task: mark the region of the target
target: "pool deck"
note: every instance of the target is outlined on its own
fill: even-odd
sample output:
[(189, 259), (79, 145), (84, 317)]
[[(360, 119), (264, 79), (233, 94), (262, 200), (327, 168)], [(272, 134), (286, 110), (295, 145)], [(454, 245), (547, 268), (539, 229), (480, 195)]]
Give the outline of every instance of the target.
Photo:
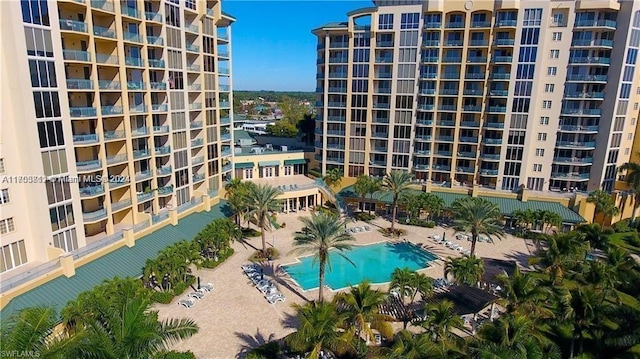
[[(191, 318), (201, 327), (198, 334), (173, 346), (177, 350), (190, 350), (200, 359), (228, 359), (243, 357), (240, 353), (274, 339), (279, 339), (294, 331), (295, 324), (293, 303), (301, 304), (317, 298), (317, 289), (303, 292), (282, 270), (276, 270), (279, 265), (297, 262), (295, 256), (288, 254), (292, 247), (293, 234), (301, 229), (302, 224), (297, 218), (311, 214), (303, 212), (278, 215), (278, 223), (286, 222), (286, 227), (267, 234), (268, 245), (271, 246), (275, 237), (275, 246), (281, 254), (280, 258), (265, 265), (265, 277), (276, 281), (279, 288), (286, 296), (286, 301), (270, 305), (244, 274), (240, 267), (255, 250), (262, 245), (259, 237), (247, 240), (249, 245), (233, 243), (235, 254), (215, 269), (202, 269), (197, 272), (203, 283), (211, 282), (215, 289), (189, 309), (177, 305), (177, 301), (187, 296), (185, 294), (176, 298), (171, 304), (155, 306), (161, 319), (168, 318)], [(422, 246), (442, 259), (451, 256), (462, 256), (459, 252), (434, 243), (428, 236), (445, 234), (447, 238), (470, 249), (470, 242), (454, 240), (455, 232), (449, 228), (436, 227), (431, 229), (397, 224), (397, 228), (407, 229), (407, 234), (401, 238)], [(498, 240), (493, 244), (478, 243), (476, 249), (477, 255), (483, 257), (515, 260), (523, 264), (531, 248), (521, 239), (507, 235), (502, 241)], [(390, 222), (379, 218), (368, 224), (362, 222), (348, 223), (349, 228), (367, 225), (371, 226), (371, 231), (353, 234), (357, 245), (368, 244), (388, 240), (376, 229), (389, 226)], [(430, 263), (431, 267), (418, 271), (434, 278), (443, 277), (443, 260), (437, 260)], [(325, 298), (330, 300), (335, 292), (325, 289)], [(377, 285), (382, 290), (387, 290), (387, 285)]]

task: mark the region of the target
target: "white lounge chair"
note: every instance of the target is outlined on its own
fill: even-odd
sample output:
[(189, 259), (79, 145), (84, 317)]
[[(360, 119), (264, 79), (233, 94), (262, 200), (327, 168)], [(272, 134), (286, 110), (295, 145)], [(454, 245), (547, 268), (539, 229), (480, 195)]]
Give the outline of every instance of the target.
[(271, 296), (267, 296), (266, 298), (269, 303), (270, 304), (274, 304), (279, 301), (285, 302), (286, 298), (282, 293), (278, 293)]
[(183, 306), (186, 308), (190, 308), (194, 306), (195, 304), (195, 300), (190, 298), (188, 299), (184, 299), (177, 302), (179, 306), (180, 305)]
[(187, 295), (190, 298), (198, 299), (198, 300), (203, 298), (204, 296), (204, 294), (200, 292), (192, 292)]
[(201, 284), (200, 289), (204, 289), (205, 291), (209, 292), (213, 290), (213, 285), (212, 283), (208, 283), (203, 285), (202, 286)]

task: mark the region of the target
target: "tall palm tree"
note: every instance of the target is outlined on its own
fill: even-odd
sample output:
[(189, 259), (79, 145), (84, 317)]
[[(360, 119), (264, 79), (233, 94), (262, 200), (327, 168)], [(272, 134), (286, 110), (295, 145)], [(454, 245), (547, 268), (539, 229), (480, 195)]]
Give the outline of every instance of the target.
[(529, 264), (534, 265), (541, 263), (545, 266), (544, 273), (549, 274), (550, 280), (555, 284), (559, 284), (564, 277), (565, 272), (567, 268), (571, 268), (577, 261), (582, 261), (585, 257), (588, 246), (588, 242), (585, 241), (585, 236), (578, 232), (568, 232), (570, 233), (553, 235), (548, 238), (546, 248), (535, 256), (528, 259)]
[(64, 330), (60, 332), (54, 338), (50, 335), (58, 323), (59, 319), (54, 309), (50, 307), (30, 307), (15, 313), (8, 318), (4, 318), (0, 327), (0, 340), (2, 343), (2, 353), (9, 353), (6, 357), (11, 357), (11, 352), (24, 353), (37, 353), (37, 356), (45, 358), (68, 358), (70, 353), (81, 342), (84, 332), (77, 333), (73, 336), (70, 336), (68, 331)]
[(261, 232), (262, 246), (263, 253), (266, 253), (266, 231), (273, 228), (273, 217), (272, 213), (278, 211), (282, 208), (281, 201), (276, 198), (283, 193), (270, 185), (260, 185), (255, 185), (249, 186), (246, 195), (246, 199), (248, 207), (247, 215), (259, 228)]
[(372, 289), (368, 281), (364, 281), (357, 286), (351, 288), (349, 292), (344, 292), (338, 293), (334, 299), (338, 311), (345, 314), (346, 320), (345, 322), (346, 328), (354, 328), (356, 337), (364, 336), (367, 343), (374, 336), (373, 329), (377, 330), (381, 334), (390, 340), (393, 335), (393, 329), (390, 322), (394, 321), (394, 318), (380, 313), (379, 308), (386, 300), (386, 294)]
[(522, 313), (532, 313), (539, 314), (545, 309), (539, 304), (548, 297), (548, 291), (541, 285), (540, 280), (528, 273), (522, 274), (518, 266), (511, 276), (504, 274), (499, 274), (496, 278), (502, 287), (502, 296), (508, 312), (520, 311)]
[(448, 258), (445, 264), (445, 276), (451, 275), (456, 283), (474, 286), (480, 281), (484, 272), (484, 265), (483, 260), (472, 255), (468, 257)]
[(597, 223), (592, 223), (588, 224), (582, 224), (577, 227), (577, 231), (584, 234), (585, 238), (590, 244), (592, 248), (606, 249), (609, 245), (609, 236), (603, 230), (601, 225)]
[(391, 280), (389, 286), (390, 291), (397, 291), (400, 295), (405, 303), (406, 298), (410, 297), (413, 291), (411, 286), (414, 273), (409, 268), (405, 267), (406, 268), (396, 268), (392, 273)]
[(501, 239), (504, 234), (504, 228), (501, 221), (502, 215), (497, 205), (484, 199), (476, 197), (467, 197), (453, 201), (451, 208), (454, 216), (454, 225), (456, 230), (472, 234), (471, 256), (475, 255), (475, 248), (479, 235), (486, 235), (489, 239), (497, 238)]
[(578, 352), (582, 353), (585, 338), (590, 338), (597, 341), (599, 337), (603, 332), (601, 325), (601, 321), (605, 319), (600, 315), (610, 309), (610, 306), (601, 300), (602, 293), (598, 293), (594, 288), (582, 286), (565, 292), (567, 294), (561, 298), (559, 308), (558, 319), (568, 322), (572, 328), (572, 333), (570, 347), (570, 357), (574, 356), (576, 339), (579, 344)]
[(339, 187), (342, 181), (344, 174), (342, 169), (335, 167), (337, 168), (330, 169), (327, 173), (323, 178), (325, 182), (330, 188), (333, 187)]
[(602, 214), (602, 220), (600, 224), (603, 225), (607, 217), (612, 217), (619, 213), (619, 210), (616, 205), (610, 193), (606, 191), (602, 190), (596, 190), (588, 194), (587, 202), (594, 204), (596, 213)]
[(629, 162), (622, 165), (619, 169), (620, 172), (626, 172), (625, 181), (629, 187), (631, 192), (634, 196), (634, 204), (632, 216), (632, 223), (634, 223), (636, 219), (637, 215), (637, 211), (640, 206), (640, 164), (631, 162)]
[(351, 347), (354, 335), (352, 329), (345, 331), (340, 330), (344, 325), (346, 318), (346, 314), (339, 313), (335, 305), (331, 303), (319, 302), (311, 302), (304, 305), (294, 304), (298, 326), (298, 330), (285, 338), (286, 343), (292, 348), (297, 351), (305, 352), (309, 351), (307, 358), (319, 358), (320, 351), (330, 351), (336, 353), (343, 352)]
[(299, 218), (306, 230), (296, 233), (291, 253), (302, 254), (312, 254), (315, 262), (319, 263), (319, 293), (318, 300), (323, 301), (323, 294), (326, 265), (331, 268), (329, 253), (330, 250), (336, 250), (336, 254), (341, 256), (353, 264), (344, 253), (344, 251), (351, 249), (354, 238), (344, 230), (346, 223), (335, 215), (328, 213), (320, 212), (309, 217)]
[(387, 173), (383, 180), (383, 188), (388, 191), (392, 194), (392, 210), (391, 233), (392, 236), (395, 235), (394, 226), (396, 218), (398, 202), (400, 195), (409, 189), (410, 183), (412, 176), (409, 172), (405, 171), (397, 170), (392, 170), (391, 172)]
[(362, 206), (362, 210), (364, 210), (365, 204), (365, 198), (368, 193), (369, 193), (372, 182), (371, 178), (368, 176), (363, 174), (359, 176), (358, 177), (354, 185), (354, 190), (359, 196), (360, 194)]
[(249, 187), (255, 185), (251, 182), (244, 182), (240, 179), (234, 178), (225, 185), (225, 197), (228, 201), (229, 205), (234, 213), (235, 221), (237, 225), (241, 225), (241, 220), (244, 214), (248, 209), (247, 192)]
[(446, 358), (446, 353), (443, 352), (439, 346), (435, 345), (428, 335), (424, 334), (415, 334), (407, 330), (403, 330), (395, 334), (395, 339), (392, 347), (388, 349), (384, 358), (395, 359), (410, 359), (433, 358)]
[(451, 335), (450, 330), (454, 328), (462, 328), (464, 324), (460, 316), (453, 311), (454, 305), (451, 301), (444, 300), (434, 304), (428, 304), (425, 308), (426, 319), (419, 324), (431, 334), (434, 341), (438, 343), (446, 341)]
[(554, 227), (559, 228), (562, 223), (562, 217), (557, 213), (545, 210), (535, 212), (537, 217), (542, 226), (542, 232), (547, 233)]

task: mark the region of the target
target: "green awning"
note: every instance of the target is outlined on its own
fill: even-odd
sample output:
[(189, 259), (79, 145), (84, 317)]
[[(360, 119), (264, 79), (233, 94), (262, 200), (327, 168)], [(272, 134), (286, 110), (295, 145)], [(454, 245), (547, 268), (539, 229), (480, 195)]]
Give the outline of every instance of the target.
[(278, 166), (280, 165), (280, 161), (274, 160), (276, 161), (265, 161), (259, 162), (259, 166), (261, 167), (270, 166)]
[(289, 159), (291, 160), (286, 160), (284, 161), (284, 165), (290, 165), (305, 164), (307, 163), (305, 159)]
[(252, 162), (246, 162), (242, 163), (235, 163), (233, 168), (238, 169), (253, 168), (255, 164)]

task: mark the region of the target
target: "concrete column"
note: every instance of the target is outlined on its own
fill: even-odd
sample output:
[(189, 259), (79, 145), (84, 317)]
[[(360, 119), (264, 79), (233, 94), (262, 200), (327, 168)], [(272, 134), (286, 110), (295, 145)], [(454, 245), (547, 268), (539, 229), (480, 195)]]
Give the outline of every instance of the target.
[(178, 213), (177, 209), (171, 209), (167, 212), (169, 212), (169, 216), (171, 223), (173, 226), (177, 226), (178, 222)]
[(203, 199), (204, 209), (205, 211), (209, 212), (211, 208), (212, 204), (211, 203), (211, 199), (208, 194), (206, 194), (200, 197)]
[(429, 180), (427, 180), (425, 185), (424, 187), (424, 191), (428, 193), (432, 192), (432, 182), (429, 178)]
[(125, 240), (125, 243), (127, 247), (131, 247), (135, 246), (135, 237), (133, 228), (130, 228), (123, 230), (123, 236)]
[(63, 273), (66, 277), (71, 277), (75, 275), (75, 265), (73, 255), (70, 253), (65, 253), (59, 257), (60, 261), (60, 263)]
[(474, 183), (472, 189), (471, 197), (477, 197), (479, 196), (480, 186)]

